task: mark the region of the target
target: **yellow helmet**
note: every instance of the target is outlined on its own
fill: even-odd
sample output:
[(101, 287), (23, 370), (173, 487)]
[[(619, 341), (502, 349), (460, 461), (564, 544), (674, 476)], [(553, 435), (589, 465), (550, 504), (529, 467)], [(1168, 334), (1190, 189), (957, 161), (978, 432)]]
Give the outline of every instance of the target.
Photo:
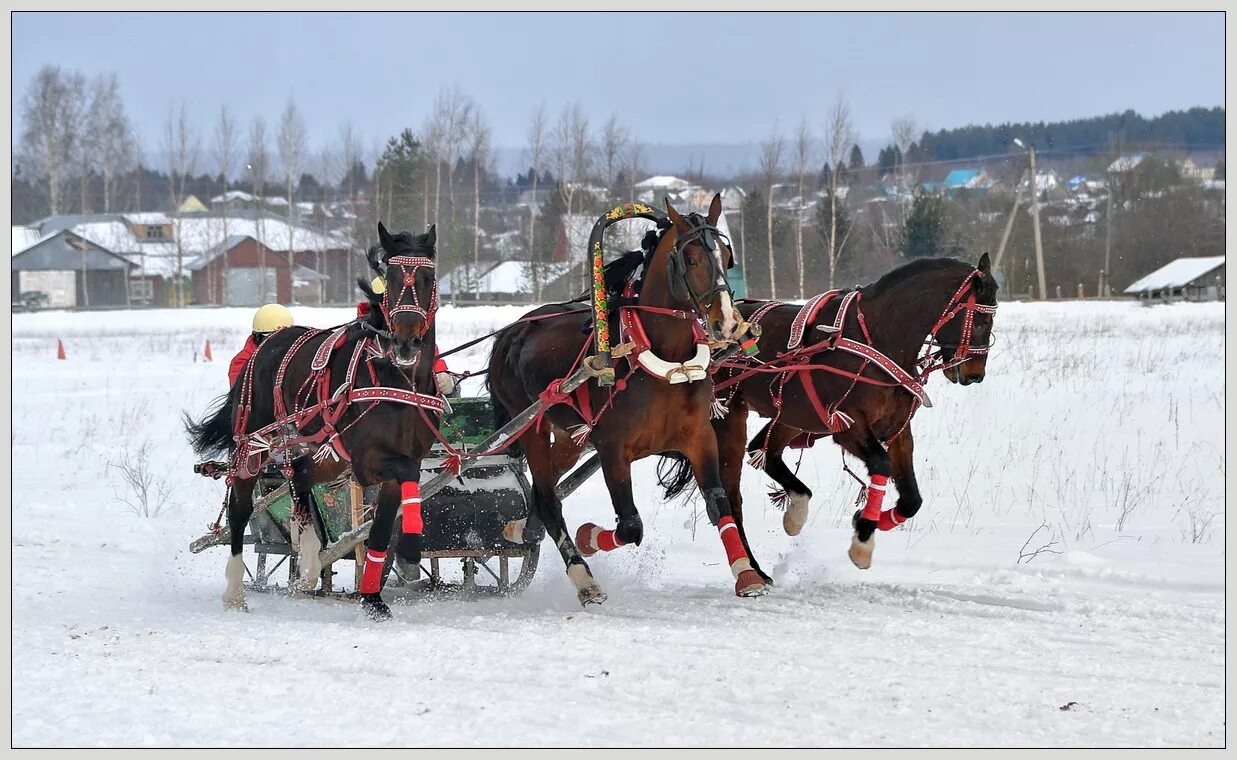
[(373, 279), (371, 283), (371, 290), (377, 295), (383, 295), (386, 289), (385, 278), (381, 276), (378, 276)]
[(254, 316), (252, 326), (253, 332), (260, 333), (271, 333), (283, 327), (289, 327), (293, 325), (293, 319), (289, 309), (279, 304), (266, 304), (258, 309)]

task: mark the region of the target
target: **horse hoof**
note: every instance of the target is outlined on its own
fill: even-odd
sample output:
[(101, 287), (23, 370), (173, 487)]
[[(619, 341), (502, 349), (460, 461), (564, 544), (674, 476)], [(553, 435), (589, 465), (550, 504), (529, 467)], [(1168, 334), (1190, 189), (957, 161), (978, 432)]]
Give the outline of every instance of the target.
[(302, 592), (311, 592), (315, 590), (318, 584), (319, 576), (306, 573), (300, 576), (297, 583), (296, 590)]
[(860, 569), (869, 569), (871, 565), (874, 548), (874, 536), (865, 542), (858, 540), (857, 536), (852, 536), (852, 542), (848, 554), (849, 558), (856, 567)]
[(523, 543), (523, 535), (527, 521), (524, 517), (518, 520), (507, 522), (502, 532), (503, 538), (510, 543), (519, 544)]
[(373, 621), (380, 622), (391, 619), (392, 615), (388, 606), (381, 598), (380, 595), (375, 593), (362, 595), (361, 606), (362, 610), (367, 617)]
[(398, 541), (396, 551), (398, 558), (412, 565), (418, 565), (421, 559), (422, 553), (422, 539), (421, 535), (415, 534), (403, 534)]
[(736, 581), (735, 590), (736, 596), (744, 598), (750, 598), (762, 596), (769, 592), (769, 587), (761, 577), (754, 570), (744, 570), (739, 575)]
[(809, 512), (809, 500), (807, 496), (799, 495), (793, 495), (787, 508), (783, 515), (783, 525), (785, 533), (790, 536), (797, 536), (802, 530), (807, 520)]
[(237, 599), (232, 599), (225, 597), (224, 600), (224, 606), (225, 610), (230, 611), (242, 612), (246, 613), (250, 610), (247, 605), (247, 601), (243, 598)]
[(595, 605), (599, 605), (605, 602), (608, 597), (598, 586), (593, 585), (582, 589), (578, 593), (578, 597), (582, 606)]
[(599, 548), (597, 544), (597, 535), (601, 532), (601, 528), (592, 522), (582, 524), (577, 530), (575, 537), (575, 542), (580, 555), (586, 558), (592, 556), (598, 552)]

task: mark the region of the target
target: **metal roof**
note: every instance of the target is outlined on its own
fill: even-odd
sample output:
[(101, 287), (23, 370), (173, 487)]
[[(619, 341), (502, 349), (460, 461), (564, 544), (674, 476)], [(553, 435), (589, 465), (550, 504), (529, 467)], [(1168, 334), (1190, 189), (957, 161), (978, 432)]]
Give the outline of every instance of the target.
[(69, 232), (63, 230), (41, 240), (13, 257), (11, 263), (11, 271), (31, 271), (130, 270), (135, 266), (123, 257)]
[(1134, 294), (1179, 288), (1183, 287), (1211, 273), (1215, 270), (1225, 265), (1226, 256), (1217, 256), (1213, 257), (1179, 258), (1143, 277), (1125, 289), (1124, 294)]

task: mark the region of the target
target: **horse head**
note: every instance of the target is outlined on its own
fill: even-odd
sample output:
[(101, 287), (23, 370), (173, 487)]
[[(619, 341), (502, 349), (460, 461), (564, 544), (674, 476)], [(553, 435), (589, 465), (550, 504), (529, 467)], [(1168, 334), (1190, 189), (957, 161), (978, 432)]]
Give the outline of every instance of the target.
[(726, 273), (733, 265), (733, 255), (729, 242), (716, 226), (722, 212), (721, 197), (719, 193), (713, 198), (707, 216), (696, 213), (680, 214), (667, 199), (666, 204), (672, 227), (663, 238), (658, 248), (664, 249), (667, 260), (666, 274), (669, 293), (675, 306), (690, 310), (700, 317), (711, 340), (730, 343), (737, 339), (742, 321), (736, 308)]
[(936, 341), (946, 359), (951, 353), (954, 363), (945, 367), (943, 374), (951, 382), (965, 386), (983, 381), (986, 373), (986, 364), (997, 303), (996, 295), (999, 287), (992, 274), (989, 256), (985, 251), (974, 270), (967, 278), (956, 296), (952, 314), (936, 333)]
[(387, 351), (389, 357), (396, 366), (407, 368), (415, 363), (431, 330), (438, 303), (438, 288), (435, 270), (436, 226), (431, 226), (426, 233), (419, 235), (403, 232), (391, 235), (380, 221), (378, 227), (379, 245), (370, 249), (368, 256), (371, 267), (384, 277), (386, 286), (381, 298), (381, 310), (392, 339)]

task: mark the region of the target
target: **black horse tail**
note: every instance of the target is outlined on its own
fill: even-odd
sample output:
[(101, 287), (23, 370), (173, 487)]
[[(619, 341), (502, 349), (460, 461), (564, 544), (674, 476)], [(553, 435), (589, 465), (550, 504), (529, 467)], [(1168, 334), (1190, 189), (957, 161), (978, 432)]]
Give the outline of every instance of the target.
[(666, 452), (661, 454), (661, 458), (657, 466), (658, 483), (664, 488), (664, 498), (668, 500), (686, 493), (695, 482), (694, 475), (690, 461), (682, 454), (678, 452)]
[(201, 422), (194, 422), (187, 413), (183, 415), (184, 426), (192, 447), (197, 454), (202, 455), (221, 453), (230, 451), (234, 445), (232, 425), (234, 403), (232, 399), (232, 393), (216, 399), (214, 407)]

